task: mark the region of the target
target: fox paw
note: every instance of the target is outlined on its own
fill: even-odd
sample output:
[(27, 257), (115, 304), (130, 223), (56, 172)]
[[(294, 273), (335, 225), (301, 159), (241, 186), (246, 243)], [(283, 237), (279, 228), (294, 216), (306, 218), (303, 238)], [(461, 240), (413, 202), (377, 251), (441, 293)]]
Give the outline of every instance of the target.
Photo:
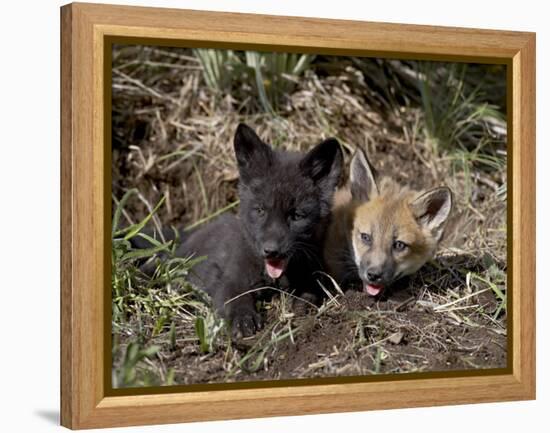
[(244, 337), (249, 337), (253, 335), (262, 328), (262, 320), (261, 315), (254, 311), (245, 311), (233, 317), (232, 322), (232, 328), (231, 332), (234, 340), (238, 340)]

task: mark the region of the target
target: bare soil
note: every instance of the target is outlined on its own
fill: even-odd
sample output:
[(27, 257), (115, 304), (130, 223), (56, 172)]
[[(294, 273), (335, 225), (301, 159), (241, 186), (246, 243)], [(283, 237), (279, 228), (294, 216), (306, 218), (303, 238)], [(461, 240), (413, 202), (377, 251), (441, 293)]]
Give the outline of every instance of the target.
[[(350, 290), (338, 298), (339, 305), (318, 318), (315, 314), (295, 315), (291, 319), (297, 330), (294, 337), (272, 347), (262, 357), (260, 367), (250, 365), (257, 359), (251, 358), (248, 370), (246, 363), (235, 371), (226, 360), (234, 356), (242, 358), (257, 341), (258, 337), (252, 337), (232, 344), (230, 349), (207, 354), (201, 352), (198, 344), (185, 343), (163, 352), (162, 361), (166, 368), (175, 370), (175, 384), (187, 384), (345, 376), (409, 372), (430, 372), (498, 368), (506, 367), (507, 353), (506, 320), (501, 318), (497, 327), (491, 317), (498, 307), (495, 297), (487, 292), (476, 297), (467, 315), (463, 315), (465, 305), (455, 313), (450, 309), (436, 310), (431, 299), (446, 295), (427, 285), (417, 285), (418, 281), (405, 281), (381, 299), (377, 300), (361, 292)], [(264, 313), (268, 324), (278, 314), (277, 307), (272, 307)]]

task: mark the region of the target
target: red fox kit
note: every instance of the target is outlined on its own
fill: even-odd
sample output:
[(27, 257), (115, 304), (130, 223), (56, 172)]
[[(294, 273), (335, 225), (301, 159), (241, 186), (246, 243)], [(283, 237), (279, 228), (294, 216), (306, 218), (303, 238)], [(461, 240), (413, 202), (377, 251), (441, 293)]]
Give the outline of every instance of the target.
[(349, 187), (338, 190), (335, 195), (332, 220), (329, 227), (324, 248), (324, 256), (327, 269), (339, 284), (346, 286), (360, 282), (363, 291), (372, 296), (377, 296), (388, 286), (402, 277), (413, 274), (424, 264), (434, 257), (452, 207), (452, 193), (447, 187), (438, 187), (425, 192), (419, 192), (400, 186), (390, 178), (383, 178), (377, 182), (370, 164), (365, 154), (358, 149), (351, 162)]

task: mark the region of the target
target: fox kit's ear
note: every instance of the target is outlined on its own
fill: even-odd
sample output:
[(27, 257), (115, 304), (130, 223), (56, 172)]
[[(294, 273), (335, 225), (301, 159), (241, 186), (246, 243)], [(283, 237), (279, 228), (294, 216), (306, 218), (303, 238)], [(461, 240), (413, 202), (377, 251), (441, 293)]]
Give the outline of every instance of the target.
[(234, 149), (241, 180), (246, 182), (256, 175), (262, 175), (272, 162), (273, 153), (270, 147), (262, 141), (252, 129), (243, 123), (240, 123), (237, 128), (234, 139)]
[(417, 197), (410, 205), (414, 215), (420, 224), (430, 229), (438, 241), (441, 239), (446, 222), (450, 214), (452, 207), (452, 194), (449, 188), (445, 187), (440, 187), (431, 190)]
[(357, 150), (351, 161), (350, 174), (351, 193), (354, 200), (365, 202), (377, 196), (379, 193), (378, 187), (376, 183), (374, 171), (363, 150), (357, 148)]
[(343, 157), (339, 142), (334, 138), (329, 138), (316, 146), (308, 152), (300, 162), (300, 170), (307, 176), (311, 178), (324, 189), (332, 191), (337, 185), (341, 174)]

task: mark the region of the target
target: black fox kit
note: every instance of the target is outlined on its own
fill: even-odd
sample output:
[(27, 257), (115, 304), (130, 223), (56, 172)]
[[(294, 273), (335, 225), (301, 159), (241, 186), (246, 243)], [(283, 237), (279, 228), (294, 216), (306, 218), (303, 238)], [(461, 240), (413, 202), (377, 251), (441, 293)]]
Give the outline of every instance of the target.
[(277, 285), (281, 288), (294, 290), (299, 294), (314, 290), (316, 286), (313, 273), (322, 266), (322, 242), (330, 214), (334, 192), (340, 177), (343, 157), (339, 144), (335, 139), (326, 139), (306, 154), (274, 150), (260, 139), (251, 128), (241, 123), (237, 128), (234, 140), (234, 148), (240, 177), (239, 184), (240, 209), (239, 216), (225, 215), (192, 233), (179, 248), (177, 254), (181, 256), (195, 255), (208, 257), (193, 268), (191, 282), (211, 295), (216, 309), (232, 322), (232, 332), (235, 337), (251, 335), (262, 325), (256, 309), (254, 293), (245, 293), (255, 288)]
[(412, 274), (435, 255), (436, 249), (441, 238), (452, 206), (452, 192), (446, 187), (435, 188), (426, 192), (419, 192), (400, 186), (389, 178), (383, 178), (377, 182), (370, 164), (363, 152), (358, 149), (351, 162), (349, 188), (341, 189), (336, 192), (332, 219), (327, 234), (324, 250), (324, 259), (329, 272), (341, 285), (360, 283), (364, 292), (372, 296), (379, 295), (385, 287), (402, 277)]

